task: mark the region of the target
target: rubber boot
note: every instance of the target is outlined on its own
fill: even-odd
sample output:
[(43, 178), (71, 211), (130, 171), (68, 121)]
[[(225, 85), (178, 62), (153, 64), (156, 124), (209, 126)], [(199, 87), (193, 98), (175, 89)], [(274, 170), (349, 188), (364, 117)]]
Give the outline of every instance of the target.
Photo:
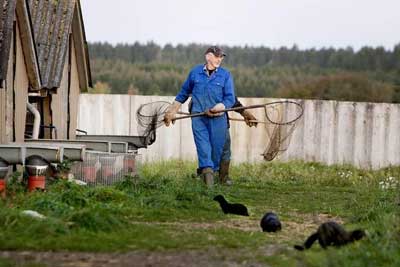
[(196, 174), (192, 174), (192, 178), (196, 179), (200, 179), (202, 173), (201, 168), (197, 168), (196, 170)]
[(219, 176), (220, 184), (225, 185), (232, 185), (232, 181), (229, 177), (229, 173), (230, 161), (221, 161), (220, 165)]
[(205, 168), (203, 169), (202, 170), (202, 178), (204, 182), (208, 187), (212, 187), (214, 183), (214, 176), (212, 168)]

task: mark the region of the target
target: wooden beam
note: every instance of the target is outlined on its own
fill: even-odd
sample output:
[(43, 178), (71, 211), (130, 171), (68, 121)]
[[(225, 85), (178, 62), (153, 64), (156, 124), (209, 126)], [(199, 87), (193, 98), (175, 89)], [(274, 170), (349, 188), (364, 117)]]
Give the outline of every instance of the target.
[(82, 17), (79, 4), (79, 1), (77, 1), (75, 6), (73, 19), (72, 24), (72, 33), (74, 42), (75, 50), (77, 61), (78, 72), (79, 78), (79, 86), (82, 92), (87, 92), (87, 88), (89, 87), (90, 76), (90, 71), (88, 66), (89, 62), (88, 55), (86, 48), (86, 43), (84, 34)]
[(31, 23), (27, 7), (25, 0), (17, 0), (16, 11), (18, 26), (21, 40), (22, 44), (22, 48), (25, 60), (26, 67), (30, 85), (33, 90), (41, 90), (41, 83), (40, 74), (34, 40)]

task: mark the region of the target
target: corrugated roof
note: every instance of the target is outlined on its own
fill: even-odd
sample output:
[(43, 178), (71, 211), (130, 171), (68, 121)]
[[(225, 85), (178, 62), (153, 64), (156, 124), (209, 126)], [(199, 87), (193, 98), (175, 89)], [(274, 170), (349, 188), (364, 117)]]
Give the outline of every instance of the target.
[(62, 77), (62, 72), (64, 67), (66, 54), (69, 47), (69, 33), (72, 21), (76, 0), (28, 0), (32, 22), (34, 35), (38, 57), (41, 79), (42, 83), (42, 87), (50, 89), (59, 87)]
[(16, 0), (0, 0), (0, 87), (3, 81), (6, 77), (7, 74), (9, 54), (12, 35), (14, 15), (15, 15)]

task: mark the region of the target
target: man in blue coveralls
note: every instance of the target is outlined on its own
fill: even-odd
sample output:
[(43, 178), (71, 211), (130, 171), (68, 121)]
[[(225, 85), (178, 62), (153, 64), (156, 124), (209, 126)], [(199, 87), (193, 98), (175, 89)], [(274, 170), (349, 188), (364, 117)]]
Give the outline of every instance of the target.
[(192, 108), (192, 113), (197, 113), (206, 112), (208, 116), (201, 116), (192, 118), (192, 129), (197, 151), (199, 166), (203, 180), (210, 188), (214, 182), (214, 172), (218, 171), (225, 142), (228, 129), (227, 124), (227, 114), (221, 111), (227, 108), (231, 108), (235, 102), (234, 84), (230, 72), (220, 66), (224, 58), (225, 54), (222, 49), (216, 46), (211, 46), (206, 50), (205, 55), (206, 64), (195, 66), (190, 72), (175, 100), (166, 113), (164, 119), (166, 126), (173, 122), (176, 114), (182, 105), (191, 95), (193, 103)]

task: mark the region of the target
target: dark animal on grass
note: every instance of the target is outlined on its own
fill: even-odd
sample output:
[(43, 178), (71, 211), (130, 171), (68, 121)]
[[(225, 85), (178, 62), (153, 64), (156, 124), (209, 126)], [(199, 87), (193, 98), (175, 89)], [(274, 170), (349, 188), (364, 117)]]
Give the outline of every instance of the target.
[(280, 222), (278, 217), (275, 213), (271, 212), (267, 212), (262, 218), (260, 222), (260, 225), (264, 233), (265, 232), (275, 232), (281, 230), (281, 222)]
[(249, 216), (247, 208), (242, 204), (231, 204), (227, 202), (225, 198), (221, 195), (216, 195), (213, 200), (217, 201), (220, 205), (222, 210), (225, 214), (234, 214), (244, 216)]
[(316, 233), (314, 233), (305, 241), (304, 245), (295, 245), (294, 248), (300, 250), (309, 249), (317, 239), (322, 248), (326, 249), (329, 246), (341, 246), (361, 239), (365, 236), (365, 232), (360, 229), (348, 232), (339, 224), (335, 222), (331, 221), (320, 225)]

